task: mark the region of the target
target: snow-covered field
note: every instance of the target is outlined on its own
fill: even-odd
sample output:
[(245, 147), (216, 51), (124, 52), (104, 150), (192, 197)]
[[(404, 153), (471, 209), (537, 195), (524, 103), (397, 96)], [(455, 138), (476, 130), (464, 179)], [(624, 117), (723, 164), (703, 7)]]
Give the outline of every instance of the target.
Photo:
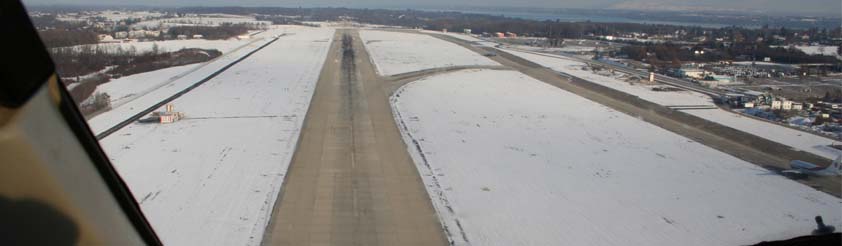
[(789, 128), (749, 117), (744, 115), (719, 109), (713, 109), (711, 110), (687, 110), (683, 112), (693, 115), (736, 129), (780, 143), (811, 153), (833, 160), (842, 155), (842, 151), (828, 146), (834, 143), (838, 144), (839, 141), (798, 130)]
[(100, 12), (97, 16), (106, 18), (107, 20), (114, 21), (122, 21), (128, 19), (139, 19), (160, 17), (165, 14), (160, 12), (136, 11), (128, 11), (110, 10), (106, 10)]
[(617, 72), (615, 76), (609, 76), (597, 74), (590, 70), (583, 70), (583, 68), (588, 68), (586, 64), (566, 58), (562, 56), (548, 54), (542, 55), (508, 49), (504, 51), (552, 69), (556, 71), (563, 72), (601, 85), (619, 90), (640, 97), (645, 100), (665, 106), (686, 105), (699, 105), (714, 106), (711, 98), (703, 94), (690, 91), (653, 91), (652, 88), (659, 87), (670, 87), (662, 84), (656, 85), (648, 85), (640, 83), (632, 83), (617, 78), (621, 73)]
[(431, 77), (406, 85), (392, 97), (393, 107), (407, 143), (449, 237), (459, 245), (742, 245), (809, 234), (814, 227), (813, 217), (820, 214), (829, 225), (842, 226), (842, 200), (818, 191), (668, 131), (513, 71), (465, 70)]
[[(585, 65), (580, 62), (571, 60), (560, 56), (547, 54), (542, 55), (506, 49), (506, 51), (518, 56), (554, 70), (562, 72), (608, 87), (634, 95), (651, 102), (666, 106), (696, 105), (705, 106), (715, 106), (710, 97), (699, 93), (689, 91), (667, 92), (652, 91), (651, 87), (668, 87), (664, 85), (651, 86), (637, 83), (633, 85), (628, 82), (620, 80), (610, 76), (604, 76), (580, 69)], [(685, 110), (684, 112), (745, 132), (801, 150), (834, 160), (842, 151), (828, 147), (834, 140), (772, 123), (755, 119), (719, 109), (708, 109), (706, 110)]]
[(159, 85), (165, 85), (169, 82), (176, 80), (196, 70), (202, 66), (202, 63), (173, 67), (122, 77), (97, 86), (96, 92), (107, 93), (110, 97), (111, 103), (114, 107), (118, 107), (139, 96), (154, 90)]
[[(216, 71), (263, 45), (270, 41), (272, 36), (283, 34), (289, 34), (277, 42), (293, 39), (297, 32), (308, 32), (312, 28), (293, 26), (277, 26), (257, 35), (248, 43), (229, 51), (216, 59), (191, 68), (185, 68), (186, 66), (160, 70), (124, 77), (99, 86), (97, 90), (101, 92), (114, 93), (111, 100), (120, 100), (112, 102), (112, 109), (95, 116), (87, 121), (95, 135), (102, 132), (135, 114), (192, 85)], [(137, 85), (140, 81), (143, 85)]]
[(158, 47), (159, 52), (172, 52), (187, 48), (215, 49), (221, 52), (226, 53), (255, 40), (250, 39), (240, 40), (235, 39), (225, 40), (216, 40), (192, 39), (190, 40), (177, 40), (155, 41), (137, 42), (115, 43), (103, 43), (68, 47), (71, 49), (79, 50), (84, 46), (86, 47), (97, 48), (104, 51), (116, 53), (119, 51), (140, 53), (151, 52), (154, 46)]
[(333, 34), (333, 29), (299, 28), (294, 35), (286, 36), (194, 90), (173, 101), (176, 110), (184, 113), (187, 118), (171, 124), (132, 124), (100, 141), (105, 151), (138, 200), (144, 213), (165, 244), (170, 245), (259, 245), (290, 161), (321, 69)]
[(500, 65), (485, 57), (457, 45), (428, 35), (382, 31), (366, 30), (361, 30), (360, 35), (379, 73), (386, 76), (427, 69), (453, 66), (474, 65)]
[(800, 50), (805, 53), (811, 55), (817, 55), (836, 56), (840, 56), (837, 52), (838, 46), (824, 46), (818, 45), (820, 46), (795, 46), (795, 48)]
[[(117, 96), (112, 99), (121, 99), (118, 103), (112, 104), (112, 109), (95, 116), (87, 121), (94, 133), (97, 134), (115, 125), (142, 110), (147, 108), (164, 99), (194, 84), (209, 75), (270, 41), (270, 39), (261, 39), (246, 45), (239, 49), (200, 65), (195, 69), (185, 70), (186, 74), (182, 73), (174, 77), (172, 71), (182, 69), (183, 67), (172, 68), (168, 70), (158, 70), (129, 76), (110, 82), (114, 84), (96, 90), (103, 92), (115, 93), (115, 95), (132, 95), (128, 98)], [(154, 90), (135, 91), (140, 88), (154, 88)], [(143, 82), (145, 85), (137, 85), (136, 82)], [(136, 80), (142, 76), (145, 80)]]
[(550, 48), (532, 46), (520, 45), (515, 45), (518, 49), (534, 51), (545, 52), (590, 52), (595, 50), (597, 48), (586, 46), (570, 45), (566, 45), (562, 47), (548, 47)]
[(421, 30), (419, 31), (423, 33), (436, 34), (441, 34), (460, 39), (465, 41), (474, 42), (479, 42), (484, 41), (484, 40), (474, 37), (474, 36), (463, 33), (453, 32), (445, 32), (429, 30)]
[[(838, 59), (842, 60), (842, 54), (837, 53), (838, 46), (832, 45), (798, 45), (792, 47), (803, 52), (809, 55), (817, 55), (834, 56)], [(773, 48), (783, 48), (787, 49), (791, 46), (770, 46)]]
[(207, 15), (188, 17), (183, 17), (159, 19), (138, 22), (132, 27), (147, 28), (167, 27), (182, 26), (218, 26), (224, 23), (237, 24), (252, 24), (271, 25), (272, 23), (268, 21), (257, 21), (254, 17), (250, 16), (224, 15), (220, 14), (216, 14), (212, 15)]

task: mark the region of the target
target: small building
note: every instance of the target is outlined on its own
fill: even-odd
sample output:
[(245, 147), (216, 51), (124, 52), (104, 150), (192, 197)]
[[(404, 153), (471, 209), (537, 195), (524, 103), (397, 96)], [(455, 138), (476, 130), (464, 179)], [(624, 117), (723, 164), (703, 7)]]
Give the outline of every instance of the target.
[(142, 30), (138, 30), (136, 31), (129, 31), (128, 36), (129, 38), (136, 39), (144, 38), (146, 36), (146, 32)]
[(193, 35), (192, 34), (192, 39), (202, 39), (203, 37), (203, 35), (197, 34)]
[(695, 79), (704, 79), (706, 75), (706, 73), (704, 70), (695, 68), (683, 68), (679, 70), (679, 75)]
[(249, 35), (241, 35), (237, 36), (238, 41), (239, 40), (243, 40), (250, 39), (251, 36)]
[(803, 110), (803, 104), (801, 103), (792, 103), (791, 108), (793, 110), (799, 110), (797, 111)]
[(99, 34), (97, 35), (98, 41), (103, 42), (107, 42), (112, 41), (114, 40), (113, 36), (105, 34)]
[(508, 32), (505, 33), (506, 37), (512, 38), (516, 38), (518, 37), (516, 33)]
[(161, 35), (161, 31), (145, 31), (145, 34), (143, 34), (147, 37), (159, 37)]
[(177, 35), (176, 39), (177, 38), (179, 40), (185, 40), (187, 39), (187, 35), (181, 34), (182, 35)]
[(145, 118), (139, 120), (140, 123), (157, 123), (164, 124), (173, 123), (180, 120), (184, 118), (184, 114), (181, 112), (175, 112), (173, 104), (167, 104), (164, 112), (158, 111), (154, 112), (149, 116)]
[(500, 38), (505, 38), (505, 34), (500, 32), (493, 33), (495, 34), (495, 37)]
[(792, 108), (793, 102), (788, 100), (784, 100), (786, 101), (782, 101), (781, 108), (782, 110), (786, 110), (787, 111), (792, 110)]
[(463, 33), (471, 35), (469, 34), (472, 34), (472, 29), (463, 29)]
[(747, 102), (743, 104), (744, 108), (753, 108), (755, 107), (755, 103), (753, 102)]
[(771, 109), (774, 110), (780, 110), (782, 107), (782, 101), (777, 100), (773, 100), (771, 104)]
[(442, 28), (442, 33), (447, 33), (448, 31), (448, 29), (444, 28), (443, 30)]
[(116, 39), (123, 39), (128, 38), (128, 32), (125, 31), (115, 32), (114, 37)]

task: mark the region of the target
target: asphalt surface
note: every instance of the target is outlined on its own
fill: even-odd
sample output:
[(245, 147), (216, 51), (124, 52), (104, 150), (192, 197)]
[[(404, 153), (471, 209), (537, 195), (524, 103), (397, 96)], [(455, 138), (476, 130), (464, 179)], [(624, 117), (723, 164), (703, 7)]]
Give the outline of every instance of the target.
[(338, 30), (321, 73), (292, 162), (263, 241), (265, 245), (449, 245), (416, 167), (408, 153), (394, 119), (388, 99), (393, 87), (389, 79), (378, 76), (356, 30)]

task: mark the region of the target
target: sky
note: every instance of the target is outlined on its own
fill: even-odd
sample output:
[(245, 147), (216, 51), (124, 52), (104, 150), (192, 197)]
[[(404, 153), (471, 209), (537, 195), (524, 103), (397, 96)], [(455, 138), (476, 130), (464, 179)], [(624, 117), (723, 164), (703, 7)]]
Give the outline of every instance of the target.
[[(105, 2), (111, 5), (172, 6), (268, 6), (291, 7), (334, 7), (399, 8), (432, 8), (445, 9), (451, 7), (469, 7), (474, 6), (493, 7), (569, 8), (616, 9), (661, 10), (695, 11), (702, 10), (719, 10), (744, 11), (791, 14), (815, 14), (835, 16), (842, 16), (842, 1), (838, 0), (110, 0)], [(103, 0), (23, 0), (28, 4), (74, 4), (91, 5), (104, 4)]]

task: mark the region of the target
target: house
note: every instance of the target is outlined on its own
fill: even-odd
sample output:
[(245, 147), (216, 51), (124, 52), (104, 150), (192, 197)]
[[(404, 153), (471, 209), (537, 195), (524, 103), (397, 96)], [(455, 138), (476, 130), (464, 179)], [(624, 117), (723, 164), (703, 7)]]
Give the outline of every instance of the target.
[(185, 40), (187, 39), (187, 35), (186, 35), (180, 34), (182, 35), (177, 35), (177, 39), (180, 40)]
[(463, 33), (468, 34), (470, 35), (472, 32), (472, 30), (470, 29), (463, 29)]
[(495, 35), (495, 37), (500, 38), (505, 38), (505, 34), (500, 32), (496, 32)]
[(517, 35), (517, 34), (510, 32), (506, 32), (505, 35), (506, 33), (506, 37), (515, 38), (519, 37)]

